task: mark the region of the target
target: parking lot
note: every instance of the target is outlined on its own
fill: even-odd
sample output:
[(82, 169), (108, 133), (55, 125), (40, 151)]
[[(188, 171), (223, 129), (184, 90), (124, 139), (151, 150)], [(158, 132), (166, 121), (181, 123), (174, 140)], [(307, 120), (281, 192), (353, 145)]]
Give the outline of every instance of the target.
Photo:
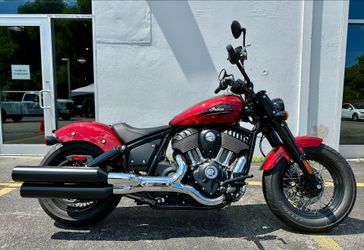
[(346, 120), (342, 120), (341, 123), (340, 144), (363, 144), (364, 140), (364, 122), (363, 120), (357, 121)]
[(302, 234), (293, 231), (273, 216), (265, 203), (261, 189), (261, 174), (255, 166), (253, 172), (255, 176), (251, 182), (244, 197), (237, 203), (230, 207), (220, 211), (162, 210), (153, 210), (145, 206), (135, 206), (133, 200), (123, 199), (116, 210), (102, 222), (90, 227), (79, 229), (65, 228), (55, 223), (43, 212), (35, 199), (22, 199), (18, 193), (19, 183), (11, 183), (11, 168), (16, 165), (37, 165), (41, 158), (17, 157), (4, 156), (0, 158), (0, 227), (0, 249), (106, 249), (364, 249), (364, 162), (349, 162), (354, 170), (358, 184), (357, 202), (350, 216), (338, 227), (324, 234)]
[[(41, 123), (42, 117), (25, 117), (19, 122), (13, 122), (10, 118), (3, 125), (3, 137), (4, 143), (9, 144), (42, 144), (44, 141), (44, 133), (41, 129)], [(58, 120), (58, 128), (68, 125), (68, 124), (85, 120), (91, 120), (91, 118), (77, 117), (72, 117), (70, 121)]]

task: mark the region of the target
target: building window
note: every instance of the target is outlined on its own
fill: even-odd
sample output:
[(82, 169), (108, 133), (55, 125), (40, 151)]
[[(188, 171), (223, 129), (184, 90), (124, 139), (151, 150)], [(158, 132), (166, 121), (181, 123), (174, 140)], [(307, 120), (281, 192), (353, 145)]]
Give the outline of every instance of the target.
[(91, 14), (91, 0), (6, 0), (4, 1), (0, 1), (0, 14)]
[(364, 144), (364, 1), (350, 1), (349, 12), (349, 22), (347, 38), (347, 44), (345, 68), (344, 88), (342, 114), (340, 144), (350, 144), (348, 145)]

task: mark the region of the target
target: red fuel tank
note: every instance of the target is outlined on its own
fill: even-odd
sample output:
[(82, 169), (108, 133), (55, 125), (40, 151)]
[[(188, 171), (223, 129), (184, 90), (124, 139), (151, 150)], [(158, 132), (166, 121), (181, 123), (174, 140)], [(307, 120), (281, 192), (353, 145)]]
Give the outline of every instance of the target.
[(172, 127), (178, 126), (182, 126), (206, 124), (212, 125), (213, 124), (233, 124), (239, 122), (242, 112), (244, 104), (242, 99), (240, 97), (232, 95), (225, 95), (227, 96), (222, 96), (211, 98), (200, 103), (186, 110), (180, 114), (170, 121), (169, 125)]

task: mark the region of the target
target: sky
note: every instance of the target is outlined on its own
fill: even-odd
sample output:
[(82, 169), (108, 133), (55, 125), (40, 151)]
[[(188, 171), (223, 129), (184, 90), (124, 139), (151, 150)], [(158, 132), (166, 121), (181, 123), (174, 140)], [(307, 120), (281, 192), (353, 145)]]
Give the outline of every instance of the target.
[[(351, 66), (357, 63), (357, 57), (364, 54), (364, 25), (354, 25), (350, 24), (348, 30), (347, 42), (346, 61), (346, 66)], [(364, 0), (351, 0), (349, 10), (349, 19), (364, 19)]]

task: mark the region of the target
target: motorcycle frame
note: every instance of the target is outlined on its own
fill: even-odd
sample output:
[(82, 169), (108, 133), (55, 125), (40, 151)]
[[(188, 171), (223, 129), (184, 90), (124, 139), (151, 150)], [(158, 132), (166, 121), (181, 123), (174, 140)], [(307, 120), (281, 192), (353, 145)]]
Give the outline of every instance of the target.
[[(192, 126), (183, 126), (176, 128), (168, 128), (165, 130), (156, 134), (147, 135), (130, 142), (124, 145), (115, 147), (108, 151), (102, 154), (86, 164), (89, 167), (96, 167), (103, 163), (103, 162), (110, 161), (121, 155), (123, 156), (123, 171), (128, 172), (132, 170), (129, 166), (128, 158), (131, 150), (139, 146), (157, 139), (161, 139), (162, 140), (155, 151), (151, 156), (153, 160), (149, 166), (148, 171), (148, 175), (152, 175), (162, 156), (165, 153), (171, 138), (178, 132)], [(258, 134), (260, 131), (260, 124), (256, 124), (252, 131), (239, 126), (229, 125), (221, 126), (223, 125), (214, 126), (209, 124), (209, 127), (218, 127), (221, 129), (233, 129), (238, 130), (250, 137), (249, 138), (249, 148), (246, 166), (244, 168), (244, 175), (249, 174), (250, 166), (252, 161), (253, 155), (255, 149), (255, 145)]]
[[(88, 167), (96, 167), (121, 156), (123, 157), (122, 171), (127, 173), (132, 170), (129, 166), (128, 158), (131, 150), (139, 146), (157, 139), (161, 139), (161, 143), (157, 146), (157, 150), (151, 154), (152, 161), (148, 168), (147, 175), (153, 175), (156, 167), (165, 153), (169, 143), (174, 134), (191, 126), (170, 127), (160, 132), (147, 135), (125, 144), (123, 144), (109, 126), (88, 122), (82, 125), (76, 124), (67, 126), (67, 130), (61, 129), (55, 132), (57, 137), (49, 137), (46, 139), (54, 144), (58, 142), (65, 143), (69, 143), (75, 141), (83, 141), (94, 144), (102, 149), (104, 153), (86, 163)], [(233, 129), (238, 130), (249, 137), (249, 150), (247, 155), (246, 164), (240, 176), (247, 176), (250, 170), (257, 139), (259, 132), (264, 134), (273, 148), (267, 156), (260, 169), (267, 171), (273, 169), (282, 158), (289, 162), (293, 160), (291, 146), (297, 147), (299, 151), (294, 153), (303, 154), (303, 148), (308, 147), (316, 147), (322, 144), (322, 139), (314, 137), (304, 136), (294, 138), (285, 121), (281, 122), (279, 126), (273, 126), (269, 121), (275, 121), (274, 117), (269, 117), (269, 120), (265, 119), (256, 122), (252, 130), (249, 130), (238, 125), (206, 125), (207, 126), (222, 129)], [(280, 135), (282, 133), (288, 137), (292, 136), (293, 140), (289, 139), (289, 143), (285, 144)], [(108, 146), (91, 138), (107, 138), (108, 142)], [(263, 114), (255, 114), (258, 120)], [(265, 92), (261, 92), (260, 96), (264, 99)], [(204, 125), (194, 126), (195, 127), (203, 127)], [(275, 128), (281, 129), (280, 133)]]

